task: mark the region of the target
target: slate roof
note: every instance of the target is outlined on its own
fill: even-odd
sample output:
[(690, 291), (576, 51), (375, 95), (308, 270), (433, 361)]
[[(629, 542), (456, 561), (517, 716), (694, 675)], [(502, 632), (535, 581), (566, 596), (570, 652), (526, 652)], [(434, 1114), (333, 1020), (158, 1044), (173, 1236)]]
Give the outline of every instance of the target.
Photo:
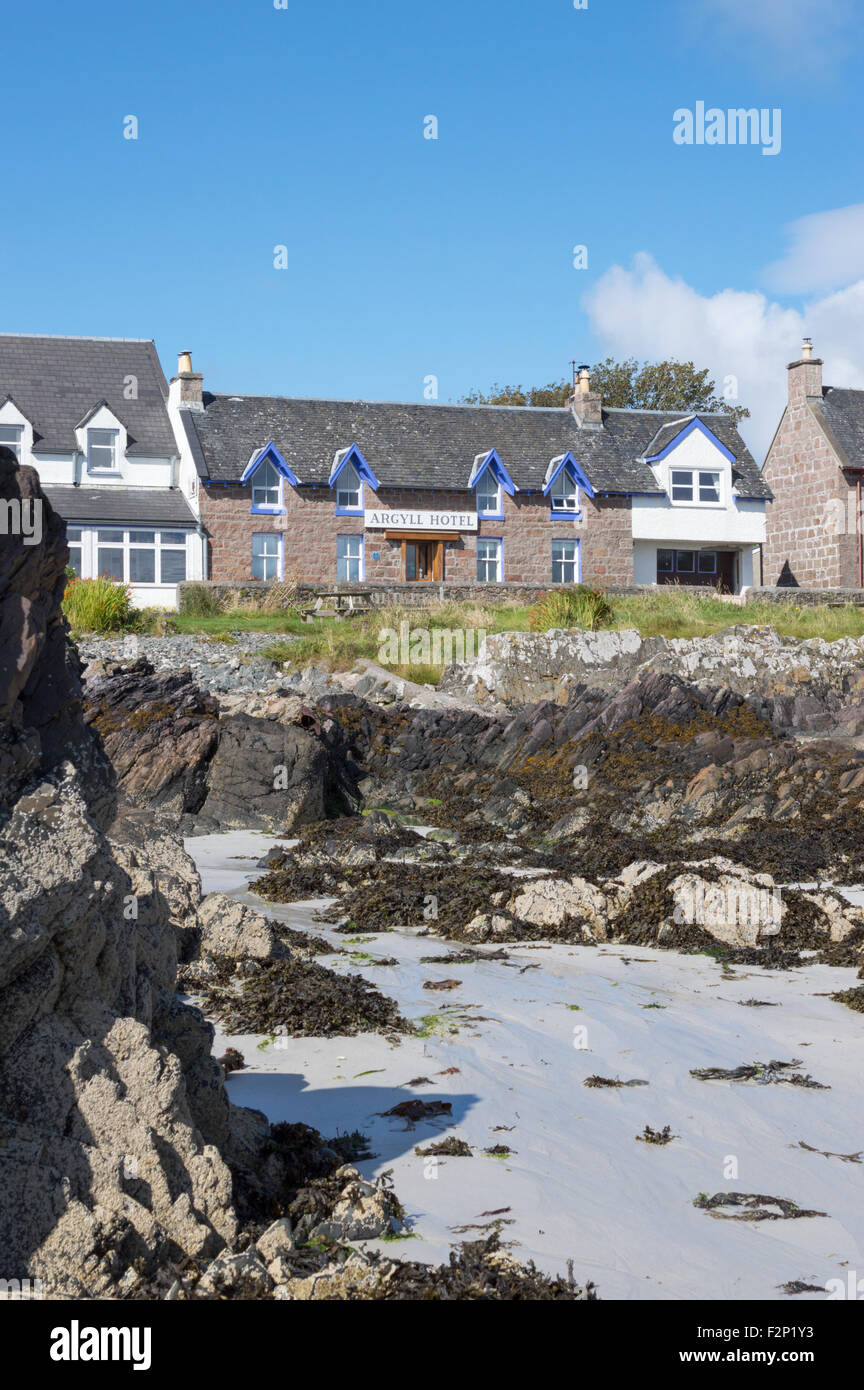
[(824, 387), (821, 406), (817, 406), (830, 432), (845, 456), (844, 462), (848, 467), (864, 469), (864, 391), (860, 390)]
[[(356, 442), (382, 487), (408, 487), (443, 490), (465, 490), (475, 456), (495, 448), (520, 491), (541, 491), (550, 460), (571, 450), (597, 492), (657, 494), (661, 491), (649, 466), (639, 460), (666, 422), (689, 420), (691, 412), (604, 410), (602, 428), (581, 428), (568, 408), (466, 406), (215, 395), (204, 393), (204, 411), (180, 411), (200, 476), (221, 482), (238, 481), (252, 456), (272, 440), (303, 485), (327, 485), (334, 454)], [(750, 453), (727, 416), (705, 414), (700, 416), (737, 458), (732, 475), (741, 497), (768, 498), (772, 495)]]
[[(0, 334), (0, 405), (9, 397), (35, 428), (34, 453), (71, 452), (77, 448), (74, 429), (104, 400), (128, 429), (129, 457), (153, 456), (167, 459), (178, 453), (166, 407), (167, 384), (152, 340), (60, 337)], [(137, 377), (138, 399), (124, 399), (124, 378)]]
[(43, 484), (43, 491), (52, 506), (65, 521), (78, 524), (95, 522), (133, 524), (156, 526), (197, 526), (198, 522), (182, 492), (177, 489), (115, 486), (94, 487), (86, 486), (55, 486)]

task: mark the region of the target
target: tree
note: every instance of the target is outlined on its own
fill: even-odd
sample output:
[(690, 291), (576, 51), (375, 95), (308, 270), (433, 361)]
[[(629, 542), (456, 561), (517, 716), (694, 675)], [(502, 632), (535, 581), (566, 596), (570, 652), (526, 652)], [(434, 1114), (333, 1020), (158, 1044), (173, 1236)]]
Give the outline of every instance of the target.
[[(729, 416), (736, 425), (751, 413), (744, 407), (735, 405), (716, 392), (716, 386), (706, 369), (696, 369), (692, 361), (684, 363), (671, 359), (656, 363), (639, 363), (635, 358), (617, 362), (610, 357), (591, 367), (591, 390), (601, 392), (604, 407), (713, 413), (720, 412)], [(462, 403), (473, 404), (547, 406), (563, 407), (572, 393), (572, 384), (566, 378), (541, 387), (499, 386), (496, 382), (488, 392), (474, 391), (461, 398)]]

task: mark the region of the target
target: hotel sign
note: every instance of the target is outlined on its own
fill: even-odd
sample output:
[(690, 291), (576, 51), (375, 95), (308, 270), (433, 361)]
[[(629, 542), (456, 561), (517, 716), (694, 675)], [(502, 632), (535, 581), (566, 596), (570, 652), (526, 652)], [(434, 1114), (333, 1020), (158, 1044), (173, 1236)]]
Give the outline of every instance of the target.
[(416, 511), (389, 509), (368, 510), (364, 511), (364, 525), (366, 529), (387, 529), (403, 531), (476, 531), (478, 527), (477, 513), (453, 511)]

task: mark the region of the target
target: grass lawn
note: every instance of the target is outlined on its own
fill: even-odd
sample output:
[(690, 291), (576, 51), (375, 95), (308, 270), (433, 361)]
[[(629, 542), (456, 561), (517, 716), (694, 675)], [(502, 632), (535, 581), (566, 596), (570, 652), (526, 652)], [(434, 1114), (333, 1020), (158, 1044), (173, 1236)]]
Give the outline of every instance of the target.
[[(322, 618), (305, 624), (293, 610), (259, 611), (247, 607), (217, 614), (155, 613), (135, 615), (137, 630), (194, 633), (230, 643), (232, 633), (251, 632), (272, 634), (274, 640), (262, 653), (297, 670), (314, 663), (333, 669), (350, 670), (360, 658), (380, 660), (383, 630), (399, 632), (401, 623), (425, 631), (485, 630), (487, 634), (529, 630), (532, 610), (527, 605), (441, 602), (422, 609), (394, 606), (342, 620)], [(611, 614), (602, 625), (614, 629), (636, 628), (643, 636), (692, 637), (714, 633), (732, 625), (770, 625), (783, 635), (800, 638), (819, 637), (829, 640), (864, 636), (864, 607), (796, 607), (793, 603), (740, 605), (725, 602), (714, 594), (703, 597), (680, 593), (671, 588), (632, 596), (609, 596)], [(408, 664), (388, 667), (398, 676), (423, 683), (436, 684), (443, 670), (410, 651)]]

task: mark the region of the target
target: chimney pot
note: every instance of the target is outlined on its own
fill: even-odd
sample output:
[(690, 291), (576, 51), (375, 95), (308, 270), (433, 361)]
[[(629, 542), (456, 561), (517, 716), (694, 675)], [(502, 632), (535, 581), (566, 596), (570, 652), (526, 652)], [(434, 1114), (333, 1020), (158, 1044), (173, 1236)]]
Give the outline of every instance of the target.
[(191, 359), (191, 352), (187, 350), (179, 352), (178, 359), (178, 375), (186, 375), (191, 374), (193, 370)]
[(802, 345), (802, 360), (811, 360), (813, 356), (813, 348), (812, 339), (809, 337), (804, 337)]

